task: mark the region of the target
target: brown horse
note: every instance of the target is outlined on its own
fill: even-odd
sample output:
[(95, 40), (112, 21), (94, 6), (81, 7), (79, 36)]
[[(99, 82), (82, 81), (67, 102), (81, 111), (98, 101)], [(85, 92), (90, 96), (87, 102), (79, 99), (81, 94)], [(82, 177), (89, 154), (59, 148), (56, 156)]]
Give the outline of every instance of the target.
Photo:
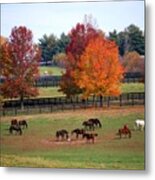
[(84, 126), (85, 130), (94, 130), (95, 129), (94, 124), (93, 122), (89, 121), (85, 121), (81, 124)]
[(18, 125), (11, 125), (9, 129), (10, 134), (13, 134), (14, 131), (20, 135), (22, 135), (22, 130), (20, 126)]
[(23, 127), (28, 128), (28, 124), (26, 120), (21, 120), (18, 122), (19, 126), (25, 128)]
[(85, 130), (83, 129), (77, 129), (79, 128), (75, 129), (71, 132), (71, 135), (75, 134), (77, 139), (78, 139), (79, 135), (83, 135), (85, 132)]
[(94, 126), (97, 127), (101, 128), (102, 126), (102, 125), (99, 119), (95, 118), (92, 118), (87, 121), (93, 123)]
[(99, 136), (98, 135), (97, 133), (84, 133), (83, 135), (83, 139), (87, 138), (86, 139), (87, 143), (88, 142), (92, 141), (93, 144), (95, 141), (95, 136)]
[(125, 126), (124, 124), (124, 127), (119, 129), (118, 131), (118, 135), (119, 135), (121, 139), (123, 134), (124, 135), (125, 135), (126, 138), (127, 134), (130, 139), (131, 137), (131, 131), (126, 124)]
[(11, 125), (18, 125), (18, 123), (17, 119), (12, 119), (11, 121)]
[(62, 141), (63, 139), (64, 141), (64, 137), (66, 140), (69, 138), (68, 133), (69, 132), (64, 129), (61, 130), (57, 131), (56, 132), (56, 136), (57, 140), (60, 140), (60, 136)]

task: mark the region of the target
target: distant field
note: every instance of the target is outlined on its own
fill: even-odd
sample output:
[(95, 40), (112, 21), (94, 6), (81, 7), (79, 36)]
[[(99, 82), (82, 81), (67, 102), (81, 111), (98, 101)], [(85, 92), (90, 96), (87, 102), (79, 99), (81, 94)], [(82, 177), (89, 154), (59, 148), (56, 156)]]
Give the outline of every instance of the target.
[[(29, 125), (28, 129), (25, 129), (22, 136), (14, 135), (9, 135), (8, 129), (10, 122), (10, 117), (3, 117), (1, 120), (1, 138), (0, 136), (1, 144), (1, 166), (28, 167), (41, 167), (64, 168), (85, 168), (108, 169), (130, 169), (138, 170), (136, 169), (144, 170), (145, 165), (144, 162), (145, 156), (144, 145), (145, 147), (144, 137), (145, 133), (142, 131), (134, 131), (133, 128), (135, 119), (140, 118), (144, 118), (144, 107), (125, 107), (113, 109), (112, 108), (95, 110), (95, 109), (59, 112), (60, 113), (51, 113), (35, 115), (25, 115), (16, 117), (19, 119), (26, 119)], [(103, 126), (101, 129), (96, 129), (95, 132), (99, 134), (95, 141), (95, 144), (89, 143), (82, 139), (76, 140), (74, 136), (70, 136), (71, 142), (65, 141), (56, 142), (55, 137), (55, 131), (64, 128), (70, 132), (75, 128), (82, 128), (82, 122), (92, 117), (99, 118)], [(132, 135), (131, 139), (125, 138), (120, 139), (116, 134), (119, 128), (121, 128), (124, 124), (128, 124), (132, 131)]]
[(65, 69), (57, 67), (44, 66), (40, 66), (39, 68), (41, 76), (42, 75), (46, 72), (44, 71), (47, 71), (49, 75), (62, 75), (62, 72), (66, 71), (65, 70)]
[[(142, 83), (123, 83), (121, 88), (123, 93), (134, 92), (144, 92), (144, 84)], [(42, 88), (43, 87), (39, 88), (39, 93), (40, 95), (38, 96), (43, 97), (54, 97), (59, 96), (63, 96), (65, 95), (61, 92), (58, 92), (59, 87), (52, 87)]]

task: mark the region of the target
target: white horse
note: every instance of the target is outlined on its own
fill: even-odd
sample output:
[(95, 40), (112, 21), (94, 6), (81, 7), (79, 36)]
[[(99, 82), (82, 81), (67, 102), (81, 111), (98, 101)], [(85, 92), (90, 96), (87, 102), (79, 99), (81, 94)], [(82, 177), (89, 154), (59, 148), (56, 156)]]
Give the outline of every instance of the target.
[(145, 121), (141, 119), (137, 119), (135, 122), (135, 126), (134, 127), (136, 131), (136, 129), (140, 130), (144, 130), (145, 126)]

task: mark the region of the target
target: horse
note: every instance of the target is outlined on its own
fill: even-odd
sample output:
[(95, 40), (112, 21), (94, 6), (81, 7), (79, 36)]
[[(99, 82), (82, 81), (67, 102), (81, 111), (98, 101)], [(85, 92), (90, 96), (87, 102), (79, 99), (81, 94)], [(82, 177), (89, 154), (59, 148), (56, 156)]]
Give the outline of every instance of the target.
[(77, 129), (79, 128), (75, 129), (71, 132), (71, 135), (76, 134), (76, 139), (78, 139), (79, 135), (83, 135), (85, 132), (85, 130), (83, 129)]
[(18, 125), (11, 125), (9, 129), (10, 134), (13, 134), (13, 131), (15, 131), (20, 135), (22, 135), (22, 130), (20, 126)]
[(18, 125), (18, 123), (17, 119), (12, 119), (11, 121), (11, 125)]
[(83, 135), (83, 139), (87, 138), (86, 139), (87, 143), (88, 142), (92, 141), (93, 144), (95, 141), (95, 136), (99, 136), (98, 135), (97, 133), (84, 133)]
[(92, 118), (88, 120), (88, 122), (92, 122), (95, 126), (96, 127), (97, 127), (101, 128), (102, 126), (102, 125), (99, 119), (95, 118)]
[(121, 139), (123, 134), (124, 134), (126, 138), (127, 134), (130, 139), (131, 137), (131, 131), (126, 124), (125, 126), (124, 124), (124, 127), (119, 129), (118, 132), (119, 137), (120, 136)]
[(56, 137), (58, 141), (61, 136), (62, 141), (65, 137), (66, 140), (69, 138), (68, 133), (69, 132), (64, 129), (61, 130), (57, 131), (56, 132)]
[(27, 124), (26, 120), (21, 120), (18, 122), (19, 126), (24, 128), (24, 127), (28, 128), (28, 122)]
[(137, 130), (135, 129), (144, 130), (145, 126), (145, 121), (140, 119), (137, 119), (135, 122), (135, 123), (134, 129)]
[(81, 124), (84, 126), (85, 130), (94, 130), (95, 129), (94, 125), (95, 124), (90, 121), (85, 121)]

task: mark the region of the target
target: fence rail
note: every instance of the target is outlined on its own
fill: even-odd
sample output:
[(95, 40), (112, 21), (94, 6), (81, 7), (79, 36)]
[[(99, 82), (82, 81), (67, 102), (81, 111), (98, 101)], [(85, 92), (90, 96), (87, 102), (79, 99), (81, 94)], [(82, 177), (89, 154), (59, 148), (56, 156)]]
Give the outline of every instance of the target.
[(24, 110), (21, 110), (20, 106), (20, 102), (19, 100), (5, 101), (2, 110), (0, 114), (3, 116), (8, 115), (30, 114), (36, 113), (51, 112), (67, 110), (73, 110), (85, 108), (83, 109), (95, 107), (93, 108), (104, 107), (117, 106), (121, 106), (132, 105), (130, 106), (139, 105), (144, 105), (145, 103), (145, 93), (140, 92), (138, 93), (126, 93), (122, 94), (119, 96), (106, 96), (101, 99), (100, 97), (90, 96), (90, 97), (86, 99), (82, 99), (81, 97), (77, 96), (73, 98), (62, 97), (50, 98), (27, 99), (24, 100)]
[[(38, 80), (35, 82), (35, 86), (38, 87), (53, 87), (58, 86), (60, 85), (61, 77), (63, 76), (55, 76), (47, 75), (49, 76), (45, 75), (47, 76), (40, 76)], [(134, 82), (134, 83), (137, 82), (143, 82), (144, 80), (144, 76), (140, 73), (138, 72), (132, 73), (128, 72), (130, 73), (125, 73), (124, 76), (123, 82), (129, 83)], [(1, 77), (0, 79), (0, 83), (2, 83), (6, 80), (5, 79)]]

